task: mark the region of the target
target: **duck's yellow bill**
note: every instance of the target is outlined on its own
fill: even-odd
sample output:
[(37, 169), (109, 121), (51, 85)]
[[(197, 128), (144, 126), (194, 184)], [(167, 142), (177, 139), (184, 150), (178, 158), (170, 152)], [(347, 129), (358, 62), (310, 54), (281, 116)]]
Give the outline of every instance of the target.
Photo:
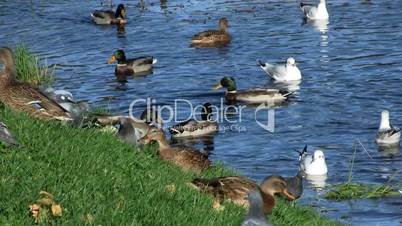
[(114, 55), (110, 57), (107, 62), (109, 64), (111, 64), (117, 60), (115, 56)]
[(222, 86), (220, 82), (219, 82), (215, 84), (214, 83), (213, 89), (216, 90), (222, 88)]

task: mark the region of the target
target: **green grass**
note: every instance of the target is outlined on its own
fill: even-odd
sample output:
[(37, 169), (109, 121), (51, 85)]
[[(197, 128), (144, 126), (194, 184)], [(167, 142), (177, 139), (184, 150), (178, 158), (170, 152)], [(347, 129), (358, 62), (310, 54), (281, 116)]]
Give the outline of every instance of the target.
[(385, 184), (379, 185), (372, 184), (352, 183), (341, 184), (337, 185), (330, 191), (325, 194), (325, 199), (336, 200), (354, 199), (359, 198), (377, 198), (386, 196), (399, 195), (401, 194), (397, 190), (390, 186)]
[[(198, 192), (187, 185), (196, 175), (183, 171), (172, 165), (159, 160), (155, 145), (147, 146), (142, 149), (135, 149), (107, 133), (103, 133), (95, 129), (80, 129), (54, 122), (43, 122), (35, 120), (24, 114), (11, 111), (4, 107), (0, 112), (0, 117), (15, 135), (20, 143), (18, 147), (8, 148), (0, 147), (0, 225), (32, 225), (34, 221), (29, 215), (28, 206), (37, 200), (40, 191), (46, 191), (54, 195), (54, 201), (60, 204), (63, 209), (62, 216), (49, 218), (45, 224), (58, 225), (200, 225), (239, 225), (247, 210), (229, 203), (225, 203), (223, 212), (218, 212), (211, 208), (213, 201), (210, 196)], [(293, 208), (286, 201), (280, 201), (270, 216), (271, 221), (276, 225), (320, 226), (325, 225), (337, 225), (339, 224), (322, 217), (311, 208), (297, 205)], [(234, 174), (234, 171), (226, 168), (219, 163), (200, 176), (213, 177)], [(176, 192), (168, 192), (166, 186), (175, 184)]]
[(50, 84), (53, 82), (54, 76), (55, 67), (49, 68), (46, 64), (44, 65), (40, 64), (40, 60), (35, 54), (31, 53), (29, 49), (24, 45), (21, 44), (16, 46), (14, 50), (14, 55), (17, 72), (17, 79), (21, 81), (27, 82), (36, 85)]

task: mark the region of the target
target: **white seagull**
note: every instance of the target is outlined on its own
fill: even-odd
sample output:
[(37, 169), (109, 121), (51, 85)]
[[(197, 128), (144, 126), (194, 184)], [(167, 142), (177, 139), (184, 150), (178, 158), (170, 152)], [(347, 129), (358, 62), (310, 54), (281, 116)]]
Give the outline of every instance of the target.
[(300, 3), (300, 9), (301, 9), (303, 13), (305, 18), (309, 20), (325, 20), (329, 19), (329, 15), (326, 6), (326, 1), (324, 0), (320, 0), (320, 3), (316, 6), (309, 5), (302, 3)]
[(273, 79), (277, 81), (282, 82), (301, 80), (301, 73), (297, 66), (296, 65), (295, 58), (291, 57), (287, 59), (286, 64), (274, 65), (275, 64), (264, 63), (261, 61), (259, 61), (260, 67)]
[(389, 121), (389, 111), (385, 110), (381, 112), (381, 121), (376, 138), (376, 143), (381, 146), (383, 146), (399, 144), (400, 140), (400, 129), (392, 126)]
[(320, 150), (316, 150), (313, 155), (311, 155), (307, 154), (307, 145), (300, 154), (299, 163), (299, 169), (305, 173), (307, 175), (326, 175), (328, 171), (325, 159), (324, 153)]

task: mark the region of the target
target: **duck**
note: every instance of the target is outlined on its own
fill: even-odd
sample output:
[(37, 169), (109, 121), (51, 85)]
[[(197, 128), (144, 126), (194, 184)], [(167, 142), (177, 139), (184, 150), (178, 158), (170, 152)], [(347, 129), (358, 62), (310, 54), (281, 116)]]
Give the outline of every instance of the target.
[(159, 155), (162, 160), (170, 162), (178, 166), (186, 171), (191, 171), (199, 174), (200, 173), (209, 167), (210, 167), (211, 163), (208, 158), (209, 154), (208, 152), (204, 153), (197, 150), (195, 148), (183, 146), (173, 147), (170, 146), (162, 130), (158, 128), (152, 128), (144, 137), (140, 139), (140, 142), (144, 144), (148, 144), (152, 141), (156, 141), (159, 145)]
[(263, 205), (263, 210), (265, 214), (271, 213), (275, 203), (274, 194), (284, 194), (288, 199), (292, 200), (296, 199), (287, 191), (286, 181), (283, 177), (276, 175), (266, 177), (260, 185), (259, 185), (254, 181), (242, 176), (230, 176), (214, 178), (210, 179), (198, 178), (193, 179), (191, 183), (192, 186), (199, 190), (213, 195), (217, 201), (221, 202), (225, 199), (227, 199), (238, 205), (249, 207), (249, 202), (247, 198), (248, 193), (254, 190), (260, 190), (264, 204)]
[(237, 91), (236, 83), (234, 78), (229, 76), (225, 76), (217, 83), (212, 88), (216, 90), (225, 87), (227, 90), (225, 94), (226, 101), (230, 103), (241, 102), (248, 104), (280, 103), (288, 99), (288, 97), (293, 93), (286, 90), (270, 89), (252, 89), (240, 91)]
[(276, 65), (268, 63), (264, 63), (261, 61), (259, 61), (260, 67), (266, 72), (269, 77), (276, 81), (280, 82), (284, 82), (301, 80), (302, 76), (300, 71), (298, 67), (297, 68), (295, 58), (291, 57), (287, 59), (286, 64), (282, 65)]
[(169, 133), (170, 132), (173, 138), (188, 137), (200, 137), (212, 134), (217, 132), (218, 130), (218, 125), (216, 121), (212, 121), (211, 118), (212, 111), (211, 106), (213, 106), (209, 103), (205, 103), (203, 106), (201, 115), (202, 119), (201, 121), (194, 119), (190, 119), (181, 123), (178, 124), (170, 128), (169, 129)]
[(62, 107), (57, 103), (48, 97), (37, 87), (27, 83), (16, 81), (16, 70), (12, 50), (6, 47), (0, 48), (0, 65), (4, 65), (0, 67), (0, 101), (12, 109), (28, 113), (34, 117), (45, 120), (50, 120), (71, 121), (72, 119), (71, 115)]
[(8, 147), (13, 145), (17, 145), (18, 143), (15, 138), (15, 137), (8, 128), (6, 124), (4, 122), (0, 121), (0, 141)]
[(306, 4), (302, 2), (300, 4), (300, 8), (302, 11), (305, 19), (310, 20), (328, 20), (329, 18), (329, 16), (326, 5), (326, 0), (320, 0), (320, 3), (316, 6)]
[(389, 111), (384, 109), (381, 113), (381, 120), (377, 135), (375, 139), (376, 143), (380, 146), (390, 146), (395, 145), (400, 143), (400, 138), (401, 136), (400, 129), (391, 125), (389, 119)]
[(117, 136), (124, 141), (129, 144), (136, 146), (140, 144), (139, 140), (145, 136), (150, 130), (156, 126), (163, 126), (163, 122), (159, 116), (156, 110), (150, 110), (154, 108), (148, 108), (143, 111), (139, 119), (131, 116), (109, 116), (97, 117), (97, 121), (102, 125), (117, 125)]
[(287, 187), (288, 192), (296, 198), (294, 199), (299, 199), (303, 193), (303, 175), (301, 171), (299, 170), (296, 176), (284, 178), (286, 179)]
[(192, 46), (197, 47), (218, 47), (227, 45), (231, 41), (231, 37), (228, 31), (228, 27), (229, 23), (227, 18), (220, 18), (219, 23), (219, 30), (208, 30), (197, 34), (192, 37)]
[(124, 51), (120, 49), (114, 52), (114, 53), (109, 59), (107, 63), (111, 64), (117, 60), (117, 64), (115, 68), (115, 75), (119, 81), (127, 81), (127, 77), (132, 75), (137, 76), (141, 76), (146, 75), (152, 73), (153, 69), (153, 65), (157, 63), (157, 59), (151, 56), (145, 56), (139, 57), (132, 59), (127, 59)]
[(326, 175), (328, 171), (327, 164), (326, 166), (325, 156), (322, 150), (315, 150), (312, 156), (307, 153), (307, 145), (300, 154), (299, 159), (299, 170), (301, 171), (308, 176), (317, 176)]
[(91, 13), (91, 17), (94, 22), (99, 25), (119, 24), (126, 24), (127, 22), (126, 17), (126, 13), (124, 4), (119, 4), (115, 12), (114, 12), (110, 10), (96, 10)]
[(250, 205), (248, 213), (246, 217), (241, 224), (241, 226), (273, 226), (267, 222), (266, 216), (263, 210), (263, 200), (261, 194), (259, 190), (252, 190), (248, 195), (248, 201)]

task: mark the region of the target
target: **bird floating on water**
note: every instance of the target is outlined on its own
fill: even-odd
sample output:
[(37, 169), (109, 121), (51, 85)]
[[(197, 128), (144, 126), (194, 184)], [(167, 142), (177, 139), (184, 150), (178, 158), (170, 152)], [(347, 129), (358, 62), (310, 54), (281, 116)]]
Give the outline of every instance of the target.
[(381, 114), (381, 120), (380, 124), (375, 141), (378, 145), (383, 146), (388, 146), (395, 145), (400, 143), (400, 135), (401, 137), (400, 129), (391, 125), (389, 119), (389, 112), (388, 110), (384, 110)]
[(308, 5), (304, 3), (300, 3), (300, 8), (302, 11), (305, 19), (312, 20), (325, 20), (329, 19), (329, 15), (326, 6), (326, 1), (324, 0), (320, 0), (320, 2), (317, 6), (309, 5)]
[(281, 64), (277, 65), (268, 63), (264, 63), (261, 61), (259, 61), (260, 66), (268, 75), (270, 77), (276, 81), (283, 82), (299, 80), (301, 80), (302, 76), (300, 71), (296, 65), (295, 58), (291, 57), (287, 59), (286, 64)]
[(267, 221), (266, 216), (263, 209), (263, 200), (261, 194), (259, 190), (254, 190), (248, 193), (248, 201), (250, 205), (248, 214), (242, 223), (241, 226), (271, 226)]
[(197, 47), (218, 47), (226, 45), (231, 42), (231, 37), (228, 31), (228, 26), (229, 26), (227, 18), (221, 18), (219, 21), (219, 30), (209, 30), (202, 32), (199, 33), (193, 36), (192, 41), (192, 46)]
[(111, 10), (95, 10), (95, 11), (91, 13), (92, 20), (97, 24), (99, 25), (118, 24), (126, 24), (127, 22), (126, 17), (126, 13), (124, 4), (119, 4), (115, 12)]
[(325, 159), (324, 153), (320, 150), (316, 150), (313, 154), (314, 155), (309, 155), (307, 152), (307, 147), (306, 145), (302, 152), (300, 152), (299, 163), (299, 169), (307, 175), (326, 175), (328, 171)]

